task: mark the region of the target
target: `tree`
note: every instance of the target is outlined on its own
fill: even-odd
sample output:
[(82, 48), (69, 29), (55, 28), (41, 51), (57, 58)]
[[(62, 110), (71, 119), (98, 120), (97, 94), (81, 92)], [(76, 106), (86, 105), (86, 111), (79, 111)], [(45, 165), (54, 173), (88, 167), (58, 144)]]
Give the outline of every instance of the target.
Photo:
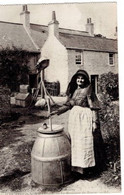
[(25, 51), (21, 49), (18, 49), (14, 47), (11, 50), (9, 47), (5, 49), (2, 49), (0, 52), (0, 85), (5, 86), (6, 86), (12, 90), (10, 91), (17, 91), (19, 87), (20, 84), (27, 84), (28, 82), (28, 75), (29, 71), (30, 71), (28, 66), (27, 66), (29, 59), (29, 52)]

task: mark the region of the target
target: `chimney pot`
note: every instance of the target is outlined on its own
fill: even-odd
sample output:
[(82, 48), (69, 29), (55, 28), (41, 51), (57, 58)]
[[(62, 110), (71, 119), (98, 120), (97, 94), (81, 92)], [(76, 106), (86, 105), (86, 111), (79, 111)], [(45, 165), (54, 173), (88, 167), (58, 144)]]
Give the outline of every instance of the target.
[(49, 25), (49, 35), (53, 35), (57, 37), (58, 39), (59, 35), (59, 23), (56, 19), (56, 15), (55, 11), (52, 11), (52, 20), (53, 21), (49, 22), (48, 27)]
[(52, 13), (52, 20), (55, 21), (56, 21), (56, 15), (54, 10)]
[(29, 13), (27, 5), (23, 5), (22, 8), (22, 12), (20, 14), (21, 18), (21, 22), (24, 26), (25, 28), (29, 30), (30, 28), (30, 11)]
[(91, 23), (91, 18), (87, 18), (87, 22), (88, 24)]
[(27, 11), (28, 9), (27, 10), (27, 5), (23, 5), (23, 11)]
[(87, 18), (86, 31), (89, 32), (89, 33), (92, 37), (94, 34), (94, 25), (91, 21), (91, 18)]

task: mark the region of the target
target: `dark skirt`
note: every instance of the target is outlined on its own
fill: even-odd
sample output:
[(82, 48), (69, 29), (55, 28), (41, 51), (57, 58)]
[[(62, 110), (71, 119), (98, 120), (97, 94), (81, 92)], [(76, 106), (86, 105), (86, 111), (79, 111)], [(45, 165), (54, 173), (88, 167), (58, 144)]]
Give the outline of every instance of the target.
[(105, 152), (104, 144), (102, 136), (100, 129), (101, 128), (97, 129), (93, 134), (94, 140), (94, 146), (95, 162), (96, 164), (94, 168), (94, 172), (96, 170), (98, 172), (100, 172), (105, 169), (105, 161), (106, 157)]

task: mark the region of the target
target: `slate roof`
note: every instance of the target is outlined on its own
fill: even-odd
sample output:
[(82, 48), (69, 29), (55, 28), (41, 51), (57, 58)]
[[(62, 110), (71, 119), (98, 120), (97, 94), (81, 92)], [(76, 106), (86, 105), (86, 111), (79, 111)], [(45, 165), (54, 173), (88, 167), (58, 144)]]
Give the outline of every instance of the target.
[(48, 32), (46, 31), (48, 31), (48, 27), (43, 25), (40, 25), (30, 24), (31, 31), (31, 35), (36, 44), (40, 47), (38, 48), (42, 48), (45, 42), (46, 41), (48, 36)]
[(35, 46), (29, 37), (27, 33), (22, 24), (13, 23), (5, 22), (0, 22), (0, 49), (8, 47), (12, 49), (13, 44), (16, 48), (20, 48), (27, 51), (37, 53), (37, 52), (39, 53), (38, 49)]
[(116, 54), (117, 50), (117, 40), (113, 39), (102, 38), (96, 37), (90, 37), (86, 36), (74, 35), (64, 33), (60, 33), (59, 36), (59, 38), (61, 42), (66, 48), (75, 49), (80, 49), (92, 51), (110, 52), (115, 52)]
[[(110, 52), (117, 52), (117, 40), (113, 39), (109, 39), (100, 37), (92, 37), (87, 34), (87, 32), (83, 31), (79, 31), (68, 29), (59, 28), (59, 39), (62, 44), (67, 48), (74, 49), (80, 49), (93, 51)], [(48, 26), (42, 25), (31, 24), (31, 29), (38, 33), (39, 31), (40, 35), (37, 34), (37, 36), (32, 36), (36, 42), (39, 47), (41, 48), (45, 42), (47, 38), (48, 34)]]
[[(35, 43), (34, 45), (31, 39), (28, 35), (22, 24), (5, 22), (0, 22), (0, 47), (6, 48), (7, 46), (12, 47), (13, 44), (16, 48), (21, 48), (30, 52), (39, 52), (35, 44), (41, 49), (47, 39), (48, 33), (48, 26), (43, 25), (31, 24), (30, 25), (31, 37)], [(104, 38), (94, 37), (88, 36), (87, 32), (83, 31), (78, 31), (69, 29), (65, 29), (59, 28), (59, 39), (62, 44), (67, 48), (74, 49), (80, 49), (93, 51), (112, 52), (117, 52), (117, 40)]]

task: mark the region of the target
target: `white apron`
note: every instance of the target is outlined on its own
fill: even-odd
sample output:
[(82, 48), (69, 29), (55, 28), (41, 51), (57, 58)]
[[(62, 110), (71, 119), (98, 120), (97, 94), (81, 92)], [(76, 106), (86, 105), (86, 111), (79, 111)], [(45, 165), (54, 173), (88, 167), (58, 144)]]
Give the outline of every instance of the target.
[(92, 128), (92, 111), (88, 108), (85, 107), (85, 108), (78, 106), (74, 106), (71, 110), (70, 112), (68, 125), (68, 129), (71, 139), (71, 160), (72, 166), (77, 167), (85, 168), (95, 166), (94, 149), (93, 141)]

